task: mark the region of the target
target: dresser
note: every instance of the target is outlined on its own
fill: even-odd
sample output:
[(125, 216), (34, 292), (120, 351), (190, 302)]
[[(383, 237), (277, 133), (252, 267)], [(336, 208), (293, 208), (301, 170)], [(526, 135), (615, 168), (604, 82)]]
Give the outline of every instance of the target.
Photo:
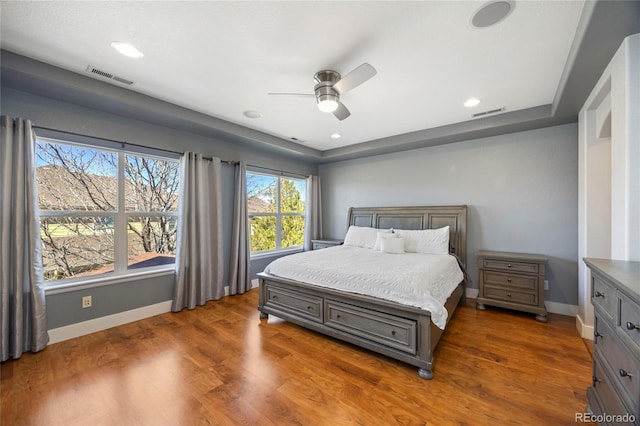
[(312, 242), (312, 250), (316, 250), (320, 249), (335, 246), (340, 245), (344, 242), (342, 240), (326, 239), (313, 239)]
[(477, 261), (479, 272), (479, 294), (476, 307), (482, 310), (488, 305), (517, 310), (536, 314), (536, 319), (542, 322), (547, 322), (547, 313), (544, 303), (544, 281), (547, 258), (541, 255), (506, 252), (499, 252), (482, 250), (477, 252)]
[(621, 261), (604, 259), (585, 258), (584, 261), (591, 271), (591, 299), (594, 309), (594, 344), (592, 386), (588, 388), (587, 395), (590, 411), (600, 424), (638, 424), (640, 415), (640, 262)]

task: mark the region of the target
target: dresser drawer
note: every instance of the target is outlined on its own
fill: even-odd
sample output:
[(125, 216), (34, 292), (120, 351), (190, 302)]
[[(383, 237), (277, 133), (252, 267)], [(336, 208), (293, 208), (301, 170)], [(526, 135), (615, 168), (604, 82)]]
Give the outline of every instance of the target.
[(312, 295), (289, 290), (285, 288), (269, 285), (266, 290), (266, 306), (286, 312), (290, 312), (299, 315), (301, 315), (308, 319), (318, 322), (323, 322), (323, 303), (322, 298)]
[(416, 343), (417, 331), (417, 323), (411, 320), (396, 317), (328, 299), (326, 303), (325, 325), (375, 342), (396, 349), (413, 354), (417, 351)]
[(593, 360), (593, 388), (596, 392), (598, 401), (588, 401), (593, 409), (600, 408), (601, 412), (594, 412), (595, 415), (613, 415), (622, 416), (630, 414), (621, 402), (617, 395), (615, 388), (613, 387), (612, 380), (609, 376), (608, 371), (603, 366), (603, 361), (599, 355), (595, 353)]
[(502, 287), (497, 287), (486, 285), (483, 288), (483, 297), (490, 299), (498, 300), (536, 306), (538, 305), (537, 293), (507, 289)]
[(496, 285), (506, 287), (533, 290), (538, 290), (538, 278), (536, 277), (524, 275), (514, 275), (507, 273), (488, 271), (484, 271), (483, 276), (485, 285)]
[(629, 337), (628, 341), (633, 345), (638, 353), (640, 353), (640, 306), (623, 294), (619, 293), (620, 305), (620, 322), (619, 326), (623, 333)]
[(632, 413), (637, 413), (640, 400), (640, 364), (636, 358), (629, 352), (616, 334), (602, 318), (596, 317), (596, 330), (600, 335), (596, 343), (596, 352), (604, 358), (602, 362), (610, 367), (611, 375), (611, 380), (616, 388), (620, 389), (622, 395), (628, 406), (632, 408)]
[(600, 308), (607, 317), (612, 324), (615, 317), (618, 298), (615, 290), (605, 281), (596, 275), (592, 275), (592, 303), (595, 307)]
[(538, 274), (539, 272), (539, 263), (534, 263), (519, 261), (512, 261), (495, 259), (485, 258), (483, 262), (483, 267), (487, 269), (491, 269), (509, 271), (513, 271), (525, 273)]

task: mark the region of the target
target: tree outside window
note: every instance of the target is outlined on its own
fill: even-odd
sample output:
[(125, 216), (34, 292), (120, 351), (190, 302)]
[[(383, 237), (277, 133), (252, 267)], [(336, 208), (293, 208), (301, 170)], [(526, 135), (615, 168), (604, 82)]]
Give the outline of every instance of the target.
[(57, 280), (82, 276), (94, 276), (111, 273), (125, 273), (129, 270), (150, 267), (175, 262), (177, 209), (178, 205), (179, 164), (177, 160), (128, 153), (122, 150), (113, 151), (80, 145), (67, 144), (40, 138), (36, 144), (36, 174), (45, 280)]
[(247, 172), (247, 200), (250, 225), (250, 233), (251, 253), (274, 251), (284, 249), (302, 247), (304, 242), (304, 234), (306, 206), (306, 180), (283, 176), (278, 176), (256, 172)]

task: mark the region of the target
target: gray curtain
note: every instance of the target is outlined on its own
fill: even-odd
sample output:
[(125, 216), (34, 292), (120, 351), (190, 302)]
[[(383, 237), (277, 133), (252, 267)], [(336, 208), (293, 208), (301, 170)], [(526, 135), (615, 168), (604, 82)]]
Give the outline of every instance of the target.
[(243, 294), (251, 288), (250, 271), (250, 244), (248, 230), (249, 225), (248, 220), (246, 186), (246, 165), (243, 161), (235, 166), (235, 185), (234, 208), (230, 267), (229, 295)]
[(178, 222), (176, 262), (176, 278), (172, 308), (175, 313), (185, 308), (193, 309), (198, 305), (204, 305), (207, 301), (221, 299), (224, 295), (223, 268), (222, 219), (221, 197), (221, 161), (217, 158), (210, 160), (203, 158), (201, 154), (186, 152), (181, 159), (181, 198)]
[(1, 351), (2, 361), (19, 358), (25, 351), (37, 352), (45, 348), (49, 340), (47, 331), (45, 297), (43, 284), (41, 244), (37, 216), (37, 198), (35, 176), (35, 138), (30, 121), (1, 116), (0, 151), (0, 205), (2, 210), (0, 234), (1, 337)]
[(322, 239), (322, 215), (320, 177), (311, 175), (307, 180), (307, 198), (306, 202), (307, 210), (305, 223), (304, 242), (304, 250), (308, 251), (312, 249), (312, 239)]

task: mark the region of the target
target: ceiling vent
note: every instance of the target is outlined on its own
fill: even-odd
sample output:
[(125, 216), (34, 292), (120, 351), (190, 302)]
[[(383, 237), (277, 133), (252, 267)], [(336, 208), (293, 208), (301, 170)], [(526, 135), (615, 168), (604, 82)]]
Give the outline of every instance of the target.
[(112, 80), (126, 85), (133, 85), (134, 83), (133, 81), (120, 77), (108, 72), (99, 69), (90, 65), (86, 67), (86, 72), (87, 72), (93, 75), (96, 75), (100, 77), (108, 80)]
[(505, 109), (505, 107), (500, 107), (502, 108), (495, 109), (477, 113), (472, 115), (473, 118), (483, 117), (484, 116), (496, 114), (504, 111)]

